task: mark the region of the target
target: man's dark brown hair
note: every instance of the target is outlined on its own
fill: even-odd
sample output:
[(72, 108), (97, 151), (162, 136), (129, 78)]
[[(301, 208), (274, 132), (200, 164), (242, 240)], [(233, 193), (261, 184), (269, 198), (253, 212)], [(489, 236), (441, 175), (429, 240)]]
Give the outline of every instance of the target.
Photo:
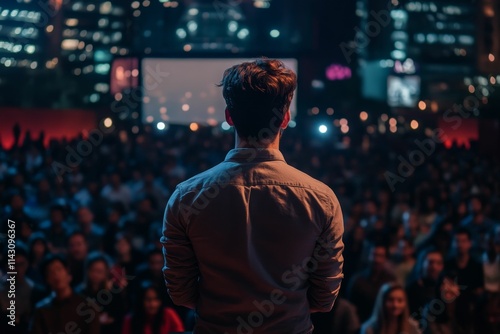
[[(246, 139), (253, 138), (258, 141), (274, 139), (278, 133), (284, 117), (290, 106), (297, 83), (296, 74), (285, 66), (281, 61), (263, 58), (250, 62), (246, 62), (227, 69), (219, 86), (223, 87), (223, 94), (229, 114), (233, 122), (239, 137)], [(261, 138), (264, 134), (272, 135), (269, 137)]]

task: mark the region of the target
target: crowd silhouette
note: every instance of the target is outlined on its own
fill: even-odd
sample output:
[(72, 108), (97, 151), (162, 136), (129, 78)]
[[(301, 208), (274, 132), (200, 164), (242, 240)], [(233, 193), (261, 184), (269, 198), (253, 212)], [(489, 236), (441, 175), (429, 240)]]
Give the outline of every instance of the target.
[[(172, 333), (192, 330), (196, 317), (194, 311), (172, 304), (162, 277), (163, 257), (160, 239), (165, 204), (178, 183), (221, 162), (234, 143), (232, 132), (208, 128), (193, 132), (186, 128), (173, 126), (162, 134), (149, 129), (137, 134), (116, 130), (106, 135), (87, 152), (78, 149), (83, 137), (70, 140), (52, 140), (47, 146), (43, 135), (34, 140), (28, 133), (21, 143), (18, 128), (14, 147), (0, 149), (0, 191), (2, 232), (2, 289), (0, 293), (3, 333), (45, 333), (61, 328), (68, 333), (80, 329), (82, 333)], [(301, 133), (297, 128), (285, 131), (280, 147), (288, 163), (325, 183), (334, 190), (342, 206), (345, 227), (344, 278), (340, 295), (330, 313), (313, 313), (314, 333), (500, 333), (500, 171), (498, 157), (481, 156), (474, 150), (461, 147), (447, 148), (433, 141), (433, 150), (421, 164), (405, 166), (407, 173), (401, 173), (401, 161), (417, 148), (415, 135), (364, 135), (358, 144), (340, 146), (326, 140)], [(15, 222), (16, 259), (16, 296), (15, 327), (7, 325), (9, 311), (7, 253), (8, 220)]]

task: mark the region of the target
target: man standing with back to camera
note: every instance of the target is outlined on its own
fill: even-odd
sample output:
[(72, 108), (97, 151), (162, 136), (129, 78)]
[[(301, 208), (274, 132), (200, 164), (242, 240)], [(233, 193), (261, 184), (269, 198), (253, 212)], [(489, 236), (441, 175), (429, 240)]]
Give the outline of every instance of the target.
[(194, 334), (217, 333), (237, 334), (241, 333), (292, 334), (312, 333), (313, 327), (309, 313), (330, 311), (338, 294), (343, 276), (343, 220), (340, 205), (334, 193), (329, 187), (287, 164), (279, 150), (280, 139), (290, 120), (290, 106), (297, 83), (296, 74), (277, 60), (260, 59), (231, 67), (225, 71), (221, 84), (227, 107), (225, 113), (227, 122), (235, 128), (236, 144), (222, 163), (179, 184), (169, 200), (165, 211), (162, 241), (165, 257), (164, 276), (169, 293), (174, 303), (193, 309), (197, 315)]

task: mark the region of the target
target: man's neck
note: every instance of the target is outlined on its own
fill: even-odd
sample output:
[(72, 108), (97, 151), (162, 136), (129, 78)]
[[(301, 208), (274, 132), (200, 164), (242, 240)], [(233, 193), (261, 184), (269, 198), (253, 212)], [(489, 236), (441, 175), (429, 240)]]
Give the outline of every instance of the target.
[(252, 139), (248, 140), (240, 138), (236, 133), (235, 148), (242, 148), (265, 149), (275, 149), (279, 150), (279, 145), (281, 137), (281, 136), (282, 135), (278, 134), (275, 139), (271, 141), (267, 140), (263, 140), (259, 141)]

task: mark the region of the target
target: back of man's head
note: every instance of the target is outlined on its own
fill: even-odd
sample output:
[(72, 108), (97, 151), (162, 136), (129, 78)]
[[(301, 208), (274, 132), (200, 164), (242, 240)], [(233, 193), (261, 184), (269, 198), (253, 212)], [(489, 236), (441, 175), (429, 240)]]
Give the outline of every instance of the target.
[(227, 110), (233, 122), (239, 137), (246, 140), (253, 139), (259, 142), (266, 140), (273, 140), (278, 133), (283, 122), (284, 117), (290, 106), (297, 83), (296, 73), (284, 66), (282, 61), (262, 58), (252, 62), (246, 62), (232, 67), (226, 70), (220, 86), (223, 87), (223, 95), (227, 105)]

